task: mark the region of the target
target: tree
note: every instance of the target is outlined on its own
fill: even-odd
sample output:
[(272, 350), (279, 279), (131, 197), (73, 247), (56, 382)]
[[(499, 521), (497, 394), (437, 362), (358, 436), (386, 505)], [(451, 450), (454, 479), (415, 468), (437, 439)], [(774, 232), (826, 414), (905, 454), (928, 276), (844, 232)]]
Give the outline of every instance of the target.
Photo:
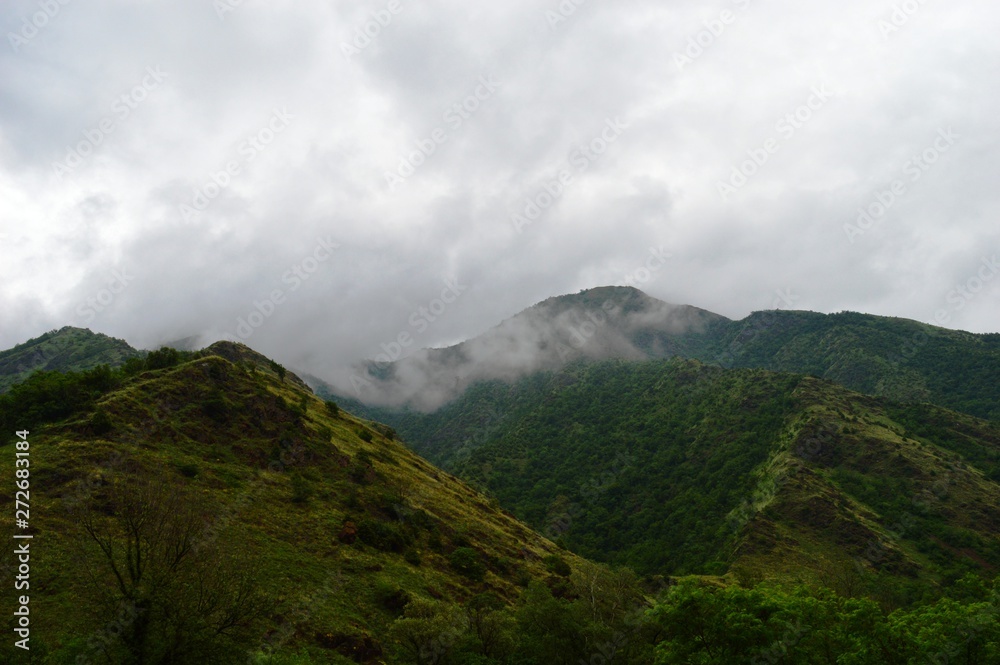
[(169, 368), (178, 364), (181, 360), (179, 352), (175, 349), (168, 347), (161, 347), (160, 349), (149, 353), (145, 360), (145, 366), (147, 370), (156, 370)]
[(474, 597), (464, 606), (470, 632), (474, 636), (478, 652), (487, 658), (499, 660), (509, 653), (513, 646), (514, 619), (506, 610), (505, 605), (501, 599), (492, 593), (484, 593)]
[(439, 665), (446, 662), (457, 642), (468, 629), (468, 618), (455, 607), (417, 597), (410, 601), (405, 610), (404, 615), (393, 623), (389, 631), (389, 638), (395, 644), (400, 658), (405, 662), (417, 665)]
[(453, 551), (448, 557), (452, 568), (464, 576), (474, 581), (483, 581), (486, 571), (486, 567), (482, 560), (478, 551), (469, 547), (460, 547)]
[(198, 497), (162, 480), (145, 477), (139, 469), (127, 464), (124, 472), (112, 478), (107, 486), (77, 508), (78, 542), (96, 605), (92, 609), (98, 622), (113, 613), (127, 616), (116, 639), (100, 645), (108, 661), (126, 664), (193, 662), (229, 663), (241, 661), (241, 647), (256, 634), (255, 625), (270, 605), (259, 587), (254, 568), (245, 553), (218, 544), (236, 542), (240, 539), (209, 538), (208, 524)]

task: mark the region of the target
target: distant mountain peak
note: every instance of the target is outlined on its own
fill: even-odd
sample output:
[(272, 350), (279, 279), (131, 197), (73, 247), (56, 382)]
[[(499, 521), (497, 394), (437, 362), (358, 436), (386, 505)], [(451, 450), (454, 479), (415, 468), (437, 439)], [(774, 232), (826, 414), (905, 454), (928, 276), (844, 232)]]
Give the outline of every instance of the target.
[(139, 351), (130, 346), (127, 342), (83, 328), (65, 326), (22, 343), (9, 350), (0, 352), (0, 392), (4, 392), (36, 371), (81, 371), (105, 364), (113, 366), (119, 365), (129, 358), (141, 355)]
[(366, 403), (401, 406), (408, 405), (421, 410), (433, 409), (455, 398), (473, 383), (491, 380), (513, 381), (538, 371), (552, 371), (576, 360), (599, 360), (614, 358), (637, 360), (694, 353), (701, 337), (710, 327), (729, 321), (725, 317), (690, 306), (666, 303), (630, 286), (604, 286), (547, 299), (524, 310), (482, 334), (459, 344), (441, 349), (424, 349), (394, 363), (370, 362), (356, 368), (349, 387)]

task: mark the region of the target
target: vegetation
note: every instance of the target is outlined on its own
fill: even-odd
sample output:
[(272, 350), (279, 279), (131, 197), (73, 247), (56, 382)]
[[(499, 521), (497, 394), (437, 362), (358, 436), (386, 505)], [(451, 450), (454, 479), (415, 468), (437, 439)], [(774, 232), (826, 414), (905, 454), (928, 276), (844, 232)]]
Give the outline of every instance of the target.
[(1000, 362), (1000, 334), (979, 335), (935, 327), (908, 320), (846, 312), (829, 315), (806, 312), (779, 312), (757, 312), (743, 321), (733, 322), (714, 340), (703, 355), (692, 356), (729, 367), (751, 367), (813, 375), (837, 382), (853, 390), (905, 402), (928, 402), (986, 419), (1000, 420), (1000, 383), (996, 379), (996, 368)]
[[(480, 594), (492, 594), (506, 607), (516, 601), (526, 584), (552, 577), (543, 560), (559, 550), (452, 476), (439, 472), (372, 424), (326, 407), (288, 371), (284, 378), (247, 348), (223, 342), (197, 354), (161, 350), (114, 370), (106, 367), (71, 373), (38, 373), (2, 397), (5, 432), (0, 443), (0, 483), (13, 487), (15, 430), (30, 429), (31, 530), (46, 547), (31, 551), (32, 662), (46, 663), (257, 662), (264, 663), (397, 662), (389, 631), (411, 601), (456, 606)], [(0, 559), (0, 584), (12, 589), (17, 560), (11, 547)], [(23, 661), (9, 640), (0, 647), (0, 663)], [(463, 547), (477, 552), (478, 560), (463, 559)], [(562, 554), (572, 571), (583, 562)], [(8, 510), (13, 511), (13, 493), (7, 493)]]
[(124, 341), (79, 328), (65, 327), (59, 330), (54, 330), (0, 353), (0, 393), (6, 392), (12, 386), (23, 381), (36, 371), (81, 372), (103, 365), (117, 367), (130, 358), (143, 356), (142, 352), (135, 350)]
[(874, 595), (880, 582), (841, 572), (852, 562), (903, 581), (891, 585), (899, 603), (911, 602), (918, 591), (903, 591), (913, 575), (941, 582), (1000, 565), (1000, 488), (996, 481), (1000, 459), (1000, 427), (930, 405), (906, 405), (868, 398), (815, 378), (750, 370), (726, 370), (692, 361), (576, 363), (558, 373), (536, 374), (513, 385), (482, 383), (434, 414), (401, 413), (397, 425), (414, 448), (488, 492), (528, 523), (579, 555), (652, 574), (713, 574), (760, 569), (762, 578), (780, 575), (825, 580), (839, 589), (865, 584)]
[[(164, 349), (120, 363), (67, 372), (37, 372), (0, 397), (0, 482), (12, 485), (14, 430), (31, 429), (32, 531), (45, 546), (31, 552), (32, 660), (42, 663), (406, 663), (456, 665), (747, 663), (913, 664), (930, 662), (995, 663), (1000, 659), (1000, 426), (940, 407), (866, 396), (814, 377), (673, 360), (569, 364), (562, 372), (531, 375), (515, 385), (484, 382), (435, 414), (399, 414), (392, 426), (357, 418), (336, 403), (319, 399), (290, 371), (240, 345), (223, 342), (196, 354)], [(417, 457), (398, 440), (397, 429), (415, 445), (487, 492), (482, 493)], [(0, 558), (0, 584), (10, 588), (16, 563), (11, 549)], [(742, 358), (754, 358), (767, 330), (743, 338)], [(21, 656), (9, 642), (0, 647), (0, 662), (15, 662)], [(502, 506), (543, 532), (534, 532)]]

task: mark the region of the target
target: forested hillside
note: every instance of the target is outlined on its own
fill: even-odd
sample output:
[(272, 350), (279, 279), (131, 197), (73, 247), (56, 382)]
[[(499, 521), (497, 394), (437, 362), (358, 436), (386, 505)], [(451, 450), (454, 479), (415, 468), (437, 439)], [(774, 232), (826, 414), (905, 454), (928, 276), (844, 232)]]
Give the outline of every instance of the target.
[(11, 349), (0, 352), (0, 394), (15, 384), (24, 380), (35, 371), (79, 371), (92, 369), (100, 365), (118, 366), (128, 359), (142, 354), (124, 341), (86, 330), (67, 326), (61, 329), (52, 331), (18, 345)]

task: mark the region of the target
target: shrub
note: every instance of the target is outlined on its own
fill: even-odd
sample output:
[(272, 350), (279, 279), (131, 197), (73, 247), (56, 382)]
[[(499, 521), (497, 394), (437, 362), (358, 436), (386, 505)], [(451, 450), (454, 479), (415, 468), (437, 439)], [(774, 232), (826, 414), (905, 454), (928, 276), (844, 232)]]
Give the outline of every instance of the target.
[(461, 547), (453, 551), (449, 556), (449, 562), (452, 568), (460, 574), (474, 581), (481, 581), (485, 578), (486, 567), (481, 558), (478, 551), (469, 547)]
[(195, 478), (199, 472), (199, 468), (196, 464), (192, 463), (186, 463), (178, 466), (178, 470), (181, 474), (183, 476), (187, 478)]
[(361, 520), (357, 527), (358, 538), (364, 543), (381, 551), (389, 552), (402, 553), (411, 542), (402, 529), (391, 523), (371, 519)]
[(562, 558), (557, 555), (549, 555), (543, 560), (547, 569), (549, 572), (562, 577), (568, 577), (572, 574), (572, 570), (567, 562)]
[(274, 360), (270, 360), (269, 363), (271, 370), (275, 372), (278, 376), (279, 380), (284, 381), (286, 374), (286, 369), (281, 365)]
[(298, 472), (291, 474), (292, 501), (299, 504), (307, 502), (312, 495), (313, 491), (307, 480)]
[(90, 417), (89, 426), (90, 431), (97, 435), (104, 435), (110, 432), (114, 427), (113, 423), (108, 415), (105, 411), (99, 409)]
[(390, 440), (396, 440), (398, 436), (395, 430), (391, 427), (387, 425), (380, 423), (375, 423), (371, 426), (374, 429), (386, 438)]
[(214, 389), (209, 394), (202, 403), (201, 408), (203, 413), (211, 419), (217, 422), (223, 422), (227, 419), (228, 408), (224, 398), (220, 390)]
[(327, 400), (325, 404), (328, 411), (332, 416), (339, 416), (340, 412), (339, 406), (333, 401)]
[(418, 551), (414, 549), (410, 548), (405, 551), (403, 555), (406, 562), (418, 568), (422, 563), (422, 559)]
[(371, 457), (364, 451), (360, 451), (354, 458), (347, 470), (349, 477), (355, 482), (362, 485), (370, 483), (374, 480), (375, 474), (374, 468), (371, 462)]
[(412, 598), (408, 592), (395, 586), (385, 582), (378, 582), (375, 587), (375, 596), (376, 600), (380, 606), (395, 617), (402, 616), (405, 608), (408, 605)]

